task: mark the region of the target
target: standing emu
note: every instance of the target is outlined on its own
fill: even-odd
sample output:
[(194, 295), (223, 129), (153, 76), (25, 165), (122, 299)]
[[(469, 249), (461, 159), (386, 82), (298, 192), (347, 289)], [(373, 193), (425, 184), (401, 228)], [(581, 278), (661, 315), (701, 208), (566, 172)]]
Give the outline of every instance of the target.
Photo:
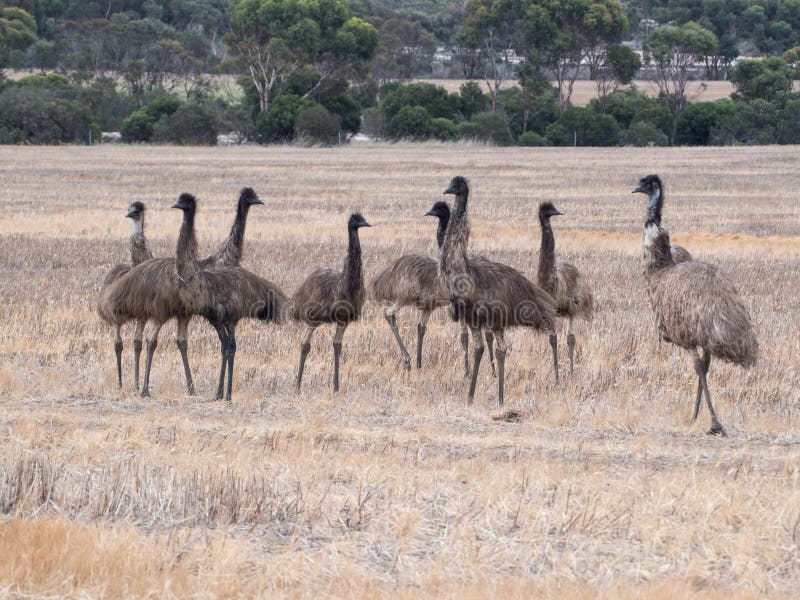
[[(118, 386), (122, 388), (122, 376), (121, 357), (123, 346), (120, 329), (123, 323), (113, 318), (114, 308), (109, 301), (109, 292), (112, 286), (135, 267), (152, 258), (152, 253), (148, 248), (144, 232), (144, 224), (145, 206), (142, 202), (136, 201), (131, 204), (125, 217), (132, 219), (132, 228), (130, 238), (130, 262), (115, 265), (105, 278), (101, 287), (98, 311), (102, 319), (114, 327), (114, 346), (116, 358), (118, 381)], [(134, 352), (135, 356), (134, 387), (138, 391), (139, 369), (139, 360), (142, 348), (142, 337), (146, 319), (138, 318), (134, 335)]]
[(239, 321), (244, 318), (253, 318), (265, 321), (279, 321), (287, 301), (286, 297), (276, 285), (240, 267), (219, 267), (213, 270), (203, 270), (197, 256), (197, 244), (194, 227), (197, 200), (190, 194), (183, 193), (173, 208), (182, 210), (184, 214), (177, 246), (175, 261), (178, 295), (187, 315), (201, 315), (216, 329), (221, 342), (221, 364), (216, 399), (221, 399), (227, 370), (227, 388), (225, 394), (226, 401), (231, 403), (233, 369), (236, 349), (235, 330)]
[(651, 304), (655, 313), (662, 339), (692, 352), (698, 385), (692, 420), (696, 420), (704, 392), (711, 417), (711, 427), (708, 433), (726, 435), (713, 407), (707, 383), (707, 376), (712, 356), (748, 368), (757, 362), (758, 344), (749, 314), (731, 281), (713, 265), (702, 261), (675, 262), (670, 245), (669, 233), (661, 227), (661, 211), (663, 204), (662, 186), (657, 176), (651, 175), (640, 179), (639, 186), (632, 191), (646, 194), (650, 197), (644, 229), (644, 245), (648, 255), (645, 274)]
[(349, 323), (358, 320), (365, 300), (365, 291), (362, 272), (362, 256), (358, 232), (358, 228), (371, 226), (360, 213), (355, 213), (350, 216), (348, 223), (348, 249), (343, 271), (339, 272), (329, 268), (321, 268), (311, 273), (294, 293), (291, 314), (292, 318), (305, 324), (306, 330), (300, 346), (299, 363), (295, 388), (300, 389), (305, 362), (310, 350), (310, 340), (316, 328), (323, 323), (335, 323), (336, 329), (333, 340), (334, 369), (333, 384), (334, 393), (339, 391), (339, 362), (344, 332)]
[[(173, 318), (177, 318), (176, 345), (180, 351), (185, 374), (188, 395), (196, 394), (188, 361), (188, 326), (191, 316), (186, 311), (178, 295), (178, 281), (175, 275), (176, 265), (174, 257), (154, 258), (145, 262), (120, 279), (109, 292), (113, 321), (122, 323), (132, 319), (148, 321), (147, 352), (141, 396), (149, 396), (149, 379), (152, 361), (157, 345), (160, 330), (166, 322)], [(264, 204), (250, 187), (241, 190), (237, 204), (237, 213), (228, 238), (218, 251), (201, 262), (201, 268), (210, 269), (220, 266), (236, 267), (241, 259), (246, 221), (250, 205)]]
[[(422, 369), (422, 346), (428, 320), (433, 311), (449, 304), (449, 294), (445, 288), (441, 286), (438, 276), (438, 261), (433, 257), (422, 254), (410, 254), (402, 256), (386, 267), (374, 277), (369, 287), (370, 296), (375, 300), (390, 305), (384, 310), (384, 315), (394, 335), (403, 357), (404, 366), (407, 371), (411, 369), (411, 359), (398, 330), (395, 314), (401, 307), (414, 306), (419, 313), (417, 329), (417, 368)], [(451, 212), (446, 202), (439, 201), (424, 215), (437, 217), (438, 225), (436, 237), (438, 248), (441, 249)], [(465, 373), (469, 375), (468, 341), (469, 337), (466, 323), (462, 321), (461, 341), (464, 351)], [(493, 374), (494, 372), (493, 341), (491, 332), (485, 332)]]
[[(473, 402), (478, 370), (484, 349), (480, 329), (492, 330), (496, 342), (496, 354), (500, 405), (504, 404), (504, 368), (506, 352), (504, 333), (506, 328), (520, 326), (555, 334), (556, 309), (549, 294), (512, 267), (485, 259), (477, 262), (467, 255), (470, 228), (467, 213), (469, 187), (465, 177), (455, 176), (444, 193), (456, 195), (455, 207), (445, 237), (440, 256), (439, 277), (450, 292), (451, 308), (455, 317), (466, 322), (472, 334), (474, 345), (474, 362), (468, 395), (468, 403)], [(556, 381), (558, 377), (557, 358), (554, 354), (554, 366)]]
[[(593, 300), (592, 291), (577, 267), (565, 261), (556, 260), (554, 235), (550, 221), (552, 216), (563, 215), (550, 201), (539, 205), (539, 219), (541, 227), (541, 242), (538, 271), (538, 285), (552, 296), (555, 301), (558, 316), (568, 318), (568, 333), (567, 340), (570, 362), (570, 374), (574, 367), (574, 350), (575, 346), (574, 319), (580, 316), (590, 321), (593, 311)], [(551, 334), (550, 341), (553, 351), (557, 354), (557, 334)]]

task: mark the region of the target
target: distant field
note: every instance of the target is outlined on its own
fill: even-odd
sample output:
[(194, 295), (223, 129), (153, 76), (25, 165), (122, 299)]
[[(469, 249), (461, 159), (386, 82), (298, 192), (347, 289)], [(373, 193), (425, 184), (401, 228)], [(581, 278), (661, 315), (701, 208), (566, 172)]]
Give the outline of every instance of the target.
[[(285, 147), (0, 147), (0, 472), (0, 596), (97, 597), (486, 597), (791, 597), (800, 581), (800, 297), (800, 205), (797, 198), (797, 147), (661, 149), (502, 149), (431, 144), (312, 149)], [(198, 233), (204, 255), (226, 236), (239, 187), (252, 184), (266, 204), (251, 211), (244, 265), (291, 292), (312, 268), (342, 265), (347, 213), (359, 209), (374, 226), (361, 234), (366, 278), (406, 251), (435, 253), (434, 223), (424, 215), (455, 173), (471, 177), (472, 248), (535, 276), (539, 239), (536, 204), (550, 199), (566, 214), (554, 223), (558, 253), (584, 270), (596, 293), (596, 319), (578, 326), (576, 373), (554, 386), (546, 336), (510, 331), (506, 397), (521, 422), (497, 421), (496, 382), (484, 368), (473, 408), (466, 405), (457, 326), (436, 314), (427, 333), (423, 372), (404, 373), (389, 329), (376, 306), (345, 333), (341, 394), (331, 395), (331, 330), (322, 327), (315, 337), (301, 394), (292, 391), (301, 329), (244, 323), (239, 328), (233, 407), (211, 401), (218, 364), (218, 338), (200, 318), (192, 322), (189, 352), (199, 396), (187, 398), (172, 324), (163, 331), (154, 366), (152, 399), (132, 393), (130, 328), (125, 334), (124, 389), (116, 390), (111, 332), (94, 313), (100, 281), (112, 265), (127, 259), (126, 207), (134, 199), (147, 203), (147, 234), (157, 256), (173, 254), (181, 214), (168, 208), (182, 190), (199, 196)], [(716, 262), (734, 280), (754, 318), (762, 359), (750, 372), (712, 361), (709, 384), (728, 439), (708, 438), (706, 410), (694, 426), (689, 421), (696, 381), (688, 355), (659, 342), (642, 279), (641, 233), (645, 198), (629, 193), (640, 175), (659, 172), (667, 185), (665, 224), (696, 257)], [(400, 331), (414, 348), (414, 316), (402, 311)], [(560, 366), (568, 372), (564, 343)]]

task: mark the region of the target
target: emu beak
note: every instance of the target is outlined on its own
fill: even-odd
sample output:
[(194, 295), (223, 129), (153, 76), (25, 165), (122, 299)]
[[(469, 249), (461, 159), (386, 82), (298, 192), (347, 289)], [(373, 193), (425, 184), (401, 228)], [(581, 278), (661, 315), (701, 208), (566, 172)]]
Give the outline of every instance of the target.
[(643, 193), (644, 191), (643, 186), (640, 185), (634, 189), (633, 189), (631, 193)]
[(367, 227), (371, 227), (371, 223), (370, 225), (367, 221), (363, 221), (362, 225), (360, 226)]
[(264, 203), (260, 198), (256, 196), (251, 202), (252, 204), (257, 205), (264, 205)]
[(563, 216), (564, 213), (558, 210), (559, 209), (554, 209), (554, 211), (552, 214), (555, 216)]
[(423, 215), (425, 216), (437, 216), (435, 212), (434, 214), (434, 211), (430, 210)]
[(180, 203), (181, 202), (177, 202), (170, 208), (177, 209), (181, 209), (182, 207)]
[(131, 210), (124, 216), (127, 218), (134, 218), (139, 215), (138, 214), (137, 211), (133, 210)]
[(450, 185), (443, 193), (444, 194), (455, 194), (458, 192), (457, 191), (454, 185)]

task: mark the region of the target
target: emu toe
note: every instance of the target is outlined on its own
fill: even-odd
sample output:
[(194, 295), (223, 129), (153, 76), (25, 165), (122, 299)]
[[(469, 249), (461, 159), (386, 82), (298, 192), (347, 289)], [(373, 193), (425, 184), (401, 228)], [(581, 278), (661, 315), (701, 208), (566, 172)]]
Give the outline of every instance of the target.
[(727, 433), (722, 426), (717, 420), (713, 420), (710, 428), (707, 433), (709, 435), (718, 435), (722, 437), (727, 437)]

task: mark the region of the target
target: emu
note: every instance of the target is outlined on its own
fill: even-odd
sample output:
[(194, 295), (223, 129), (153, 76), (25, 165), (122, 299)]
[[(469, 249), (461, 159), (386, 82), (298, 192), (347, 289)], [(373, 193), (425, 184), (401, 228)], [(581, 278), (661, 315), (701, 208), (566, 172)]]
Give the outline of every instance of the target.
[[(181, 354), (188, 394), (194, 395), (195, 391), (188, 359), (188, 326), (191, 316), (187, 313), (178, 296), (178, 281), (175, 276), (176, 266), (174, 256), (147, 260), (122, 278), (109, 291), (111, 304), (114, 308), (111, 317), (115, 322), (123, 323), (132, 319), (148, 321), (147, 352), (141, 396), (149, 396), (149, 379), (153, 356), (157, 347), (159, 331), (166, 322), (173, 318), (177, 318), (176, 344)], [(237, 213), (229, 235), (218, 251), (201, 262), (201, 267), (207, 270), (220, 266), (238, 266), (242, 253), (247, 215), (251, 206), (263, 203), (251, 188), (247, 187), (241, 190), (237, 203)]]
[[(568, 318), (568, 333), (567, 340), (570, 362), (570, 374), (574, 368), (574, 350), (575, 346), (574, 319), (579, 316), (591, 321), (593, 310), (593, 297), (591, 289), (580, 271), (570, 263), (556, 259), (555, 250), (555, 239), (550, 221), (551, 217), (563, 215), (550, 201), (539, 205), (539, 218), (541, 229), (541, 242), (537, 281), (539, 286), (550, 294), (555, 301), (558, 316)], [(557, 334), (551, 334), (550, 341), (554, 354), (557, 354)]]
[(236, 347), (235, 332), (238, 322), (244, 318), (253, 318), (264, 321), (280, 322), (287, 300), (285, 294), (274, 284), (240, 267), (219, 267), (213, 270), (203, 270), (197, 256), (197, 244), (194, 227), (197, 204), (194, 195), (183, 193), (172, 208), (183, 210), (183, 217), (176, 252), (175, 262), (178, 294), (186, 315), (201, 315), (216, 329), (221, 342), (221, 364), (216, 398), (221, 399), (227, 370), (227, 386), (224, 399), (230, 404), (232, 395), (232, 380)]
[(320, 268), (310, 274), (303, 282), (293, 295), (291, 313), (292, 319), (306, 324), (306, 330), (300, 346), (300, 353), (296, 384), (296, 390), (300, 389), (306, 359), (310, 351), (310, 340), (317, 327), (324, 323), (332, 323), (336, 325), (333, 341), (334, 372), (333, 381), (333, 392), (339, 392), (339, 362), (344, 332), (350, 323), (359, 319), (365, 298), (362, 269), (362, 255), (358, 232), (359, 228), (371, 226), (360, 213), (353, 213), (348, 219), (348, 248), (343, 271), (338, 271), (328, 268)]
[[(410, 254), (402, 256), (386, 267), (374, 277), (369, 287), (369, 294), (375, 300), (389, 305), (384, 312), (384, 316), (392, 331), (402, 354), (404, 366), (408, 372), (411, 368), (411, 359), (399, 332), (396, 321), (396, 313), (401, 307), (414, 306), (418, 312), (416, 365), (418, 369), (422, 369), (422, 347), (428, 321), (433, 311), (449, 304), (448, 293), (440, 284), (438, 277), (438, 261), (433, 257), (422, 254)], [(438, 201), (424, 216), (435, 216), (438, 220), (436, 237), (438, 248), (441, 249), (451, 212), (446, 202)], [(461, 341), (464, 351), (465, 373), (469, 376), (468, 331), (466, 323), (462, 321)], [(493, 375), (495, 371), (493, 351), (493, 337), (490, 331), (485, 332)]]
[[(495, 339), (500, 406), (504, 403), (504, 368), (507, 349), (504, 338), (505, 328), (520, 326), (555, 334), (556, 309), (553, 300), (548, 293), (530, 281), (519, 271), (509, 266), (486, 259), (475, 261), (467, 253), (470, 230), (467, 208), (469, 188), (466, 178), (456, 175), (444, 193), (456, 195), (455, 207), (445, 237), (440, 256), (439, 277), (450, 293), (451, 307), (454, 317), (465, 321), (472, 334), (474, 345), (474, 362), (468, 395), (468, 404), (473, 402), (478, 371), (484, 349), (480, 329), (492, 330)], [(558, 378), (557, 356), (553, 355), (556, 382)]]
[[(98, 305), (98, 312), (103, 320), (112, 325), (114, 329), (114, 346), (116, 358), (118, 381), (118, 386), (122, 388), (122, 375), (121, 358), (123, 347), (121, 335), (121, 328), (122, 324), (113, 318), (113, 307), (109, 305), (109, 291), (114, 284), (138, 265), (152, 258), (152, 253), (148, 247), (144, 232), (145, 205), (141, 202), (137, 201), (131, 204), (125, 217), (131, 219), (132, 226), (130, 238), (130, 262), (115, 265), (104, 279), (100, 292), (100, 299)], [(141, 318), (136, 320), (136, 328), (134, 334), (134, 387), (138, 391), (139, 369), (139, 361), (142, 348), (142, 337), (146, 320)]]
[(648, 255), (645, 274), (650, 301), (656, 317), (661, 338), (693, 353), (695, 370), (698, 376), (698, 385), (692, 420), (697, 420), (703, 393), (711, 416), (711, 426), (708, 433), (712, 435), (727, 435), (714, 410), (707, 382), (707, 376), (712, 356), (748, 368), (756, 363), (758, 355), (758, 344), (750, 315), (733, 284), (716, 266), (702, 261), (675, 262), (670, 244), (669, 232), (661, 227), (661, 212), (663, 204), (662, 186), (657, 175), (643, 177), (633, 192), (646, 194), (650, 197), (644, 228), (644, 245)]

